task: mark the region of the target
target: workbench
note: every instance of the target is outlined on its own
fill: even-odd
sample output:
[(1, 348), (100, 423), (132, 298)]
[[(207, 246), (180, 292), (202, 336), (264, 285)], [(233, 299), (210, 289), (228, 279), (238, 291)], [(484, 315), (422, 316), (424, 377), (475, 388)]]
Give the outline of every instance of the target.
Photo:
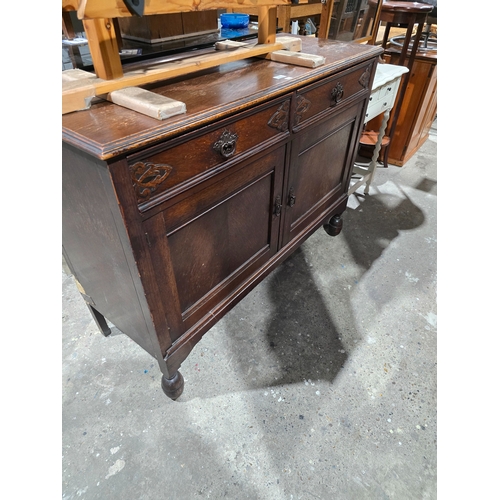
[(313, 68), (285, 64), (258, 57), (244, 59), (145, 86), (149, 91), (186, 103), (186, 112), (161, 121), (96, 97), (90, 108), (62, 115), (62, 237), (64, 254), (81, 294), (104, 335), (110, 334), (109, 322), (147, 351), (160, 365), (164, 393), (174, 400), (182, 393), (184, 382), (178, 368), (207, 331), (322, 225), (327, 237), (337, 235), (342, 227), (342, 215), (347, 205), (349, 181), (381, 48), (372, 46), (302, 37), (303, 52), (325, 56), (325, 65)]

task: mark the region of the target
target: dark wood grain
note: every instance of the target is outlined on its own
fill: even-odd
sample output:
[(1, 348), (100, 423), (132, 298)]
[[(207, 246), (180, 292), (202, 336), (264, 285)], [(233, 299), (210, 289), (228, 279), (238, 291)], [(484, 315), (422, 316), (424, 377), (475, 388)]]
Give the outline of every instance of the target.
[(176, 400), (185, 386), (178, 369), (202, 336), (318, 228), (325, 224), (330, 235), (340, 232), (342, 212), (346, 209), (348, 183), (380, 49), (368, 46), (307, 41), (305, 45), (313, 52), (327, 55), (328, 64), (313, 71), (263, 60), (245, 61), (232, 66), (155, 87), (155, 91), (186, 100), (189, 112), (162, 123), (109, 103), (63, 117), (63, 246), (82, 293), (103, 331), (108, 319), (156, 358), (163, 373), (162, 387), (166, 395)]
[(157, 93), (186, 103), (187, 114), (176, 116), (162, 122), (104, 101), (93, 105), (90, 110), (71, 113), (62, 116), (63, 140), (102, 159), (108, 159), (148, 145), (152, 145), (239, 112), (299, 88), (362, 62), (372, 60), (373, 55), (382, 52), (378, 47), (301, 37), (304, 53), (323, 55), (326, 60), (325, 65), (317, 68), (306, 68), (258, 59), (249, 59), (227, 64), (187, 77), (171, 80), (147, 87)]
[(141, 282), (134, 271), (134, 255), (130, 244), (122, 245), (128, 238), (126, 226), (115, 199), (112, 182), (105, 164), (78, 152), (71, 147), (64, 146), (63, 150), (62, 163), (62, 224), (63, 246), (67, 261), (87, 302), (104, 317), (108, 319), (122, 331), (126, 331), (135, 342), (156, 358), (162, 355), (157, 346), (155, 330), (149, 319), (149, 314), (145, 315), (143, 307), (147, 309), (147, 301), (139, 299), (145, 295)]

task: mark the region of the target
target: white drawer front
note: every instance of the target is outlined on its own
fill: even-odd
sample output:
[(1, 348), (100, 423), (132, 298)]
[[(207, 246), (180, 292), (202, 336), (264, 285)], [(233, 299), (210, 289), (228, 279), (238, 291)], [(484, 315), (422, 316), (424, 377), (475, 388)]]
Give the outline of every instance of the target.
[(382, 98), (375, 102), (370, 104), (366, 112), (365, 119), (365, 123), (383, 112), (391, 107), (391, 106), (387, 99)]

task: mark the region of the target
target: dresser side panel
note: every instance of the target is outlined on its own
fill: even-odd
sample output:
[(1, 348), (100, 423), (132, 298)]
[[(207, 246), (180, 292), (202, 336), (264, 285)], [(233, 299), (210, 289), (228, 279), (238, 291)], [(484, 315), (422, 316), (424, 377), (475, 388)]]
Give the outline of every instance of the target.
[(71, 270), (86, 301), (121, 331), (131, 338), (145, 350), (161, 362), (162, 356), (156, 342), (150, 333), (152, 328), (151, 319), (145, 313), (139, 297), (145, 295), (141, 288), (137, 267), (130, 262), (134, 262), (129, 242), (122, 236), (126, 233), (123, 221), (120, 217), (116, 199), (109, 197), (114, 192), (106, 165), (85, 155), (68, 145), (63, 145), (62, 162), (62, 241), (65, 254), (68, 258)]

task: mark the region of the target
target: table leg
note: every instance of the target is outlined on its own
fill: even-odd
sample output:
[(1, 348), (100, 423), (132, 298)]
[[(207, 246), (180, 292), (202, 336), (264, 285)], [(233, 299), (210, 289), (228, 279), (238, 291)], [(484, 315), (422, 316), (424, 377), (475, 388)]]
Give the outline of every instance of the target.
[(366, 177), (367, 179), (365, 188), (364, 193), (369, 195), (369, 188), (374, 176), (375, 170), (377, 166), (378, 158), (384, 136), (391, 110), (387, 109), (384, 113), (383, 118), (378, 134), (377, 142), (376, 142), (371, 160), (371, 161), (368, 167), (368, 173)]

